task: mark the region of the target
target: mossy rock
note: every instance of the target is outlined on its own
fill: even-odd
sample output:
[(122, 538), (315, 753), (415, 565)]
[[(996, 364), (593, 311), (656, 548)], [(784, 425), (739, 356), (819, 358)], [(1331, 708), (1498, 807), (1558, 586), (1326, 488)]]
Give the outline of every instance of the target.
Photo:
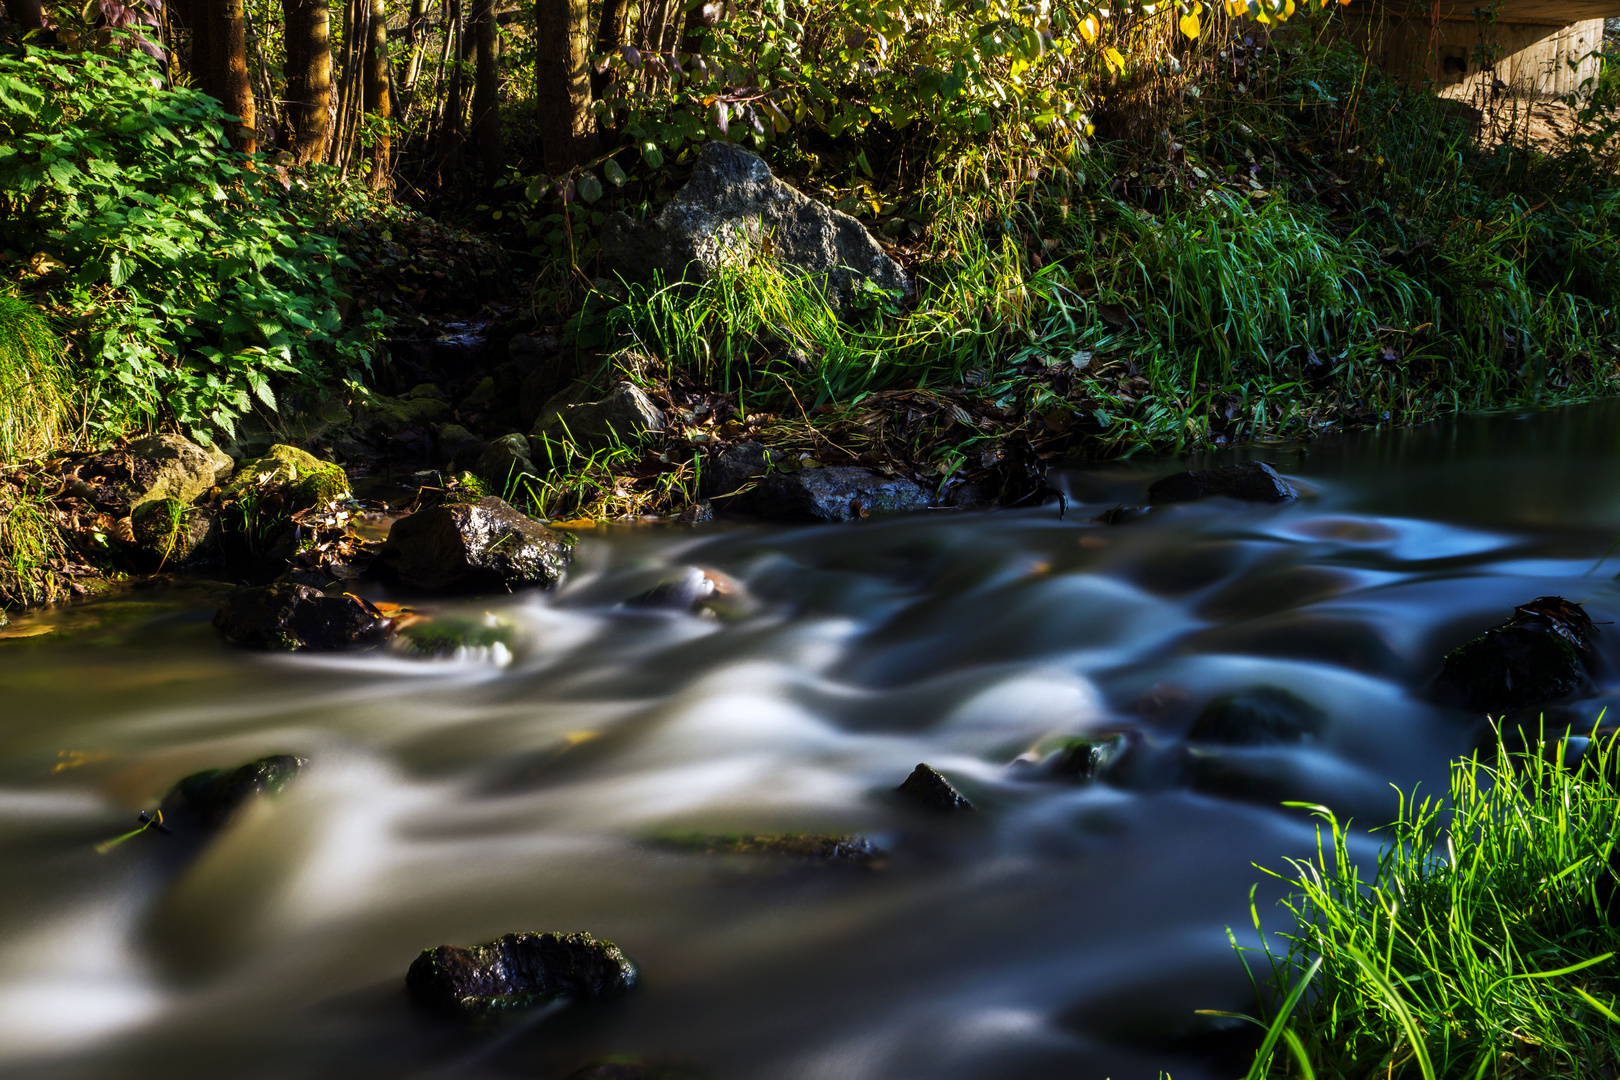
[(218, 519), (216, 514), (202, 507), (191, 506), (174, 498), (165, 498), (141, 504), (132, 515), (131, 523), (137, 562), (149, 569), (190, 565), (202, 559), (213, 546), (217, 538)]
[(1442, 695), (1473, 711), (1498, 714), (1523, 706), (1547, 702), (1567, 696), (1579, 688), (1583, 680), (1581, 657), (1577, 645), (1561, 634), (1531, 626), (1510, 623), (1492, 629), (1447, 654), (1438, 683)]
[(282, 443), (273, 446), (261, 457), (242, 466), (226, 491), (228, 497), (241, 501), (269, 487), (285, 487), (284, 506), (290, 511), (309, 509), (352, 498), (347, 476), (339, 465), (320, 460), (306, 451)]
[(418, 1005), (465, 1018), (480, 1018), (564, 999), (575, 1002), (620, 994), (634, 986), (640, 976), (636, 967), (612, 942), (597, 941), (589, 933), (514, 933), (471, 948), (443, 945), (423, 951), (410, 966), (406, 978), (406, 989)]
[(516, 627), (491, 616), (482, 617), (436, 616), (412, 622), (397, 631), (393, 639), (395, 647), (405, 651), (428, 656), (450, 656), (463, 649), (487, 649), (499, 646), (511, 650)]
[(175, 784), (162, 802), (162, 816), (172, 822), (192, 822), (206, 829), (216, 828), (224, 824), (247, 802), (261, 796), (277, 794), (307, 766), (307, 761), (292, 755), (281, 754), (265, 757), (232, 769), (211, 769), (189, 775)]

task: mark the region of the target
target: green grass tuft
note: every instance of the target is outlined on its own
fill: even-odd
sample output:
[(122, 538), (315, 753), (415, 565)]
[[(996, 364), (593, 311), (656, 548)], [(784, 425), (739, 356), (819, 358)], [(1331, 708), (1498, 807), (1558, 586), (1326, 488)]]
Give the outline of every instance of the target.
[(72, 383), (66, 367), (63, 347), (44, 315), (32, 305), (15, 296), (0, 291), (0, 461), (13, 462), (44, 453), (56, 445), (70, 419), (69, 403)]
[[(1620, 1067), (1620, 907), (1615, 854), (1620, 797), (1611, 778), (1617, 762), (1614, 739), (1565, 739), (1538, 755), (1500, 752), (1493, 766), (1471, 757), (1452, 764), (1450, 799), (1404, 798), (1371, 880), (1364, 880), (1350, 854), (1345, 829), (1326, 809), (1317, 808), (1331, 837), (1313, 860), (1293, 861), (1286, 906), (1296, 921), (1285, 954), (1255, 949), (1270, 965), (1275, 986), (1268, 1038), (1248, 1077), (1316, 1076), (1324, 1080), (1612, 1077)], [(1580, 766), (1565, 766), (1584, 748)]]

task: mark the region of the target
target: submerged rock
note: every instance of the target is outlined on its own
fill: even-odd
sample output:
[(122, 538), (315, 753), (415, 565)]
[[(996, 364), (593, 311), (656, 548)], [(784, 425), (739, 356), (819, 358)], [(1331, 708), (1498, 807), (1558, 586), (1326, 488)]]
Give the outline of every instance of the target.
[(341, 466), (320, 460), (304, 450), (283, 444), (272, 445), (262, 457), (244, 464), (230, 483), (225, 495), (242, 505), (274, 495), (280, 499), (282, 510), (297, 511), (320, 507), (352, 497), (347, 477)]
[(1121, 758), (1127, 747), (1127, 739), (1122, 735), (1113, 735), (1095, 739), (1073, 739), (1053, 754), (1042, 771), (1055, 778), (1076, 781), (1089, 781), (1101, 778), (1113, 763)]
[(910, 775), (896, 790), (898, 794), (917, 805), (932, 810), (944, 812), (969, 811), (974, 809), (973, 804), (958, 791), (943, 775), (924, 763), (919, 763)]
[(478, 618), (443, 614), (430, 617), (415, 617), (405, 621), (391, 639), (391, 647), (400, 651), (421, 656), (444, 657), (453, 656), (464, 650), (505, 650), (510, 654), (516, 634), (516, 626), (490, 613)]
[(655, 222), (637, 223), (621, 212), (610, 215), (601, 232), (602, 263), (605, 270), (640, 280), (659, 270), (668, 276), (701, 280), (725, 263), (749, 258), (766, 243), (777, 263), (801, 269), (827, 285), (832, 300), (839, 305), (854, 299), (863, 281), (879, 288), (911, 295), (912, 281), (857, 219), (819, 203), (773, 176), (764, 159), (727, 141), (711, 139), (701, 145), (692, 178), (661, 211)]
[(633, 1057), (616, 1057), (607, 1060), (590, 1063), (569, 1074), (563, 1080), (713, 1080), (712, 1075), (684, 1062), (649, 1062)]
[(1268, 463), (1249, 461), (1200, 471), (1188, 471), (1165, 477), (1152, 484), (1148, 490), (1148, 502), (1156, 504), (1190, 501), (1217, 496), (1245, 501), (1271, 503), (1294, 499), (1298, 495), (1275, 471)]
[(1436, 683), (1437, 695), (1471, 710), (1496, 713), (1564, 697), (1578, 689), (1584, 681), (1582, 658), (1597, 630), (1581, 605), (1550, 595), (1516, 607), (1513, 618), (1448, 653)]
[(630, 989), (639, 978), (636, 967), (615, 944), (597, 941), (587, 933), (514, 933), (472, 948), (443, 945), (423, 951), (410, 966), (406, 978), (406, 989), (418, 1004), (454, 1015), (474, 1017), (566, 999), (579, 1001), (616, 995)]
[(556, 445), (571, 444), (587, 452), (619, 446), (633, 446), (648, 434), (665, 430), (665, 416), (648, 396), (632, 383), (622, 382), (607, 397), (595, 402), (561, 405), (554, 409), (543, 410), (531, 433), (534, 440), (547, 440)]
[(308, 763), (306, 759), (284, 754), (265, 757), (231, 770), (213, 769), (192, 774), (178, 781), (161, 802), (162, 819), (171, 824), (181, 825), (192, 823), (209, 830), (225, 824), (246, 802), (261, 796), (279, 793)]
[(834, 862), (866, 865), (882, 858), (885, 853), (869, 840), (857, 835), (813, 834), (716, 835), (699, 833), (661, 837), (659, 843), (684, 850), (709, 854), (790, 857), (821, 862)]
[(472, 503), (450, 503), (428, 508), (396, 521), (377, 557), (377, 564), (405, 584), (422, 589), (470, 591), (527, 586), (555, 586), (571, 559), (572, 538), (524, 515), (497, 497), (487, 496)]
[(1326, 725), (1326, 713), (1292, 692), (1276, 687), (1262, 686), (1215, 698), (1201, 711), (1188, 735), (1190, 741), (1232, 745), (1262, 745), (1295, 743), (1319, 736)]
[(380, 642), (390, 623), (372, 606), (354, 595), (329, 595), (307, 584), (282, 582), (239, 589), (229, 595), (213, 620), (218, 633), (232, 643), (260, 649), (326, 651), (343, 649)]
[(925, 510), (930, 504), (928, 492), (908, 479), (884, 476), (861, 467), (841, 466), (801, 470), (770, 475), (743, 499), (743, 509), (768, 520), (812, 523), (850, 521), (868, 517)]

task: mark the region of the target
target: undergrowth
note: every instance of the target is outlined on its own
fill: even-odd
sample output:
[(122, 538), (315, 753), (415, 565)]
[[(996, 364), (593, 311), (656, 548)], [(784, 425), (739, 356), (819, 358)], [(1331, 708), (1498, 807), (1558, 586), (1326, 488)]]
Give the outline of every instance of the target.
[(34, 306), (13, 295), (0, 290), (0, 461), (11, 462), (39, 455), (56, 446), (71, 418), (69, 404), (75, 394), (61, 343), (44, 315)]
[[(1620, 824), (1620, 795), (1612, 779), (1617, 761), (1613, 739), (1560, 742), (1546, 754), (1499, 754), (1494, 765), (1469, 757), (1452, 765), (1449, 799), (1407, 797), (1385, 840), (1375, 873), (1366, 879), (1349, 852), (1345, 827), (1319, 807), (1326, 834), (1315, 859), (1293, 862), (1285, 904), (1294, 922), (1285, 952), (1244, 949), (1268, 965), (1275, 989), (1266, 1040), (1248, 1077), (1375, 1078), (1483, 1078), (1614, 1077), (1620, 1066), (1620, 904), (1616, 901), (1616, 826)], [(1580, 767), (1564, 766), (1584, 746)]]

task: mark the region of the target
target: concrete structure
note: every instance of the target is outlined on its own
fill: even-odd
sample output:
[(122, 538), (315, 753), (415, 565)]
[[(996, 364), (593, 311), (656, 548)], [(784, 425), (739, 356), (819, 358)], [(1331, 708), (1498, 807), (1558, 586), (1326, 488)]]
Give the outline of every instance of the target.
[(1603, 48), (1604, 17), (1620, 16), (1620, 0), (1503, 0), (1489, 7), (1439, 0), (1431, 11), (1363, 0), (1354, 0), (1348, 8), (1364, 45), (1380, 66), (1418, 82), (1437, 78), (1442, 96), (1475, 101), (1505, 90), (1544, 100), (1575, 92), (1594, 83), (1602, 61), (1595, 54)]

